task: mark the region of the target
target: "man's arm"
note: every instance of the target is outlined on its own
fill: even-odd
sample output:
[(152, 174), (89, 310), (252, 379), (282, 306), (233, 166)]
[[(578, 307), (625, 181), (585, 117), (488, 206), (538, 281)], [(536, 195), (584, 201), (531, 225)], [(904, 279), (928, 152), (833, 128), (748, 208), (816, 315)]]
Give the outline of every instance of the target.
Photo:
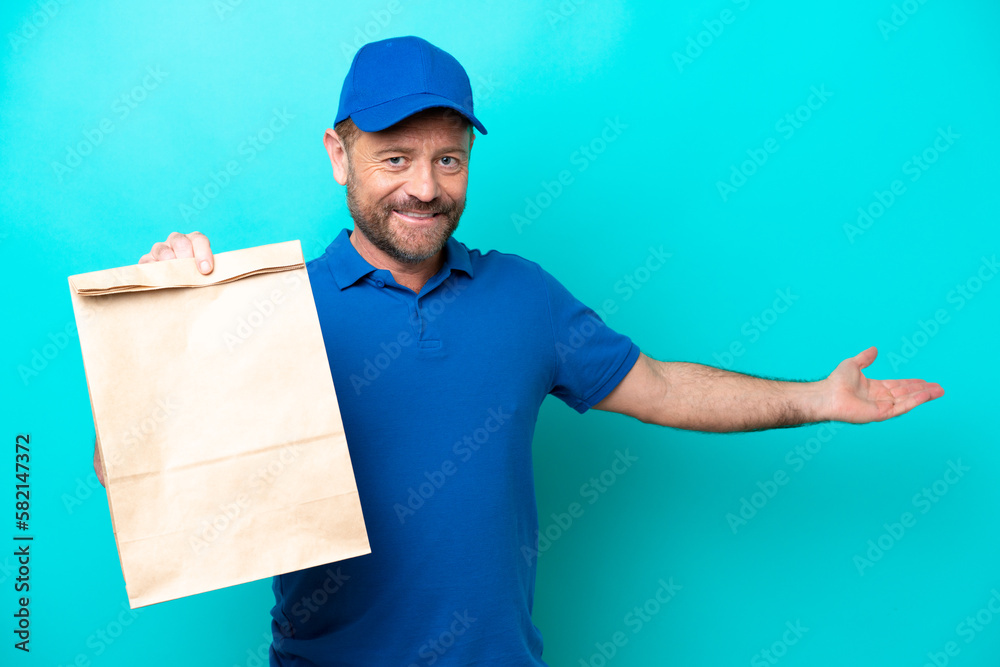
[(866, 378), (860, 371), (873, 362), (877, 354), (876, 348), (872, 347), (851, 358), (842, 361), (826, 379), (812, 382), (798, 382), (767, 379), (688, 362), (660, 362), (642, 354), (634, 366), (616, 388), (594, 407), (598, 409), (630, 415), (644, 422), (682, 429), (709, 432), (745, 432), (831, 421), (862, 423), (885, 420), (905, 413), (917, 405), (942, 396), (945, 391), (937, 384), (915, 379), (881, 381)]

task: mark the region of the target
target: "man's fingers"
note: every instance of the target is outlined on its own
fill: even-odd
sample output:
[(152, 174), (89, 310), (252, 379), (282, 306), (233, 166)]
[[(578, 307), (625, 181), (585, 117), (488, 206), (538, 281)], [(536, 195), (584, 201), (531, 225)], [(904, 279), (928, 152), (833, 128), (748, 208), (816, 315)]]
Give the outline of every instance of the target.
[(853, 359), (858, 362), (859, 368), (863, 369), (870, 365), (873, 362), (877, 355), (877, 347), (872, 346), (856, 355)]
[(153, 245), (149, 254), (152, 258), (152, 261), (162, 261), (177, 258), (171, 246), (163, 242), (158, 242)]
[(151, 251), (140, 258), (139, 264), (181, 258), (194, 258), (199, 271), (203, 274), (211, 273), (214, 268), (214, 258), (209, 241), (204, 235), (196, 231), (188, 234), (182, 234), (178, 232), (172, 232), (165, 242), (158, 242), (153, 245)]
[(916, 384), (925, 383), (925, 381), (921, 379), (894, 379), (892, 380), (883, 380), (881, 381), (885, 387), (891, 389), (902, 386), (906, 386)]
[(915, 407), (928, 401), (935, 397), (929, 389), (922, 389), (910, 393), (897, 399), (894, 407), (893, 412), (890, 416), (897, 416), (908, 412)]
[(214, 260), (213, 255), (209, 241), (202, 233), (194, 231), (187, 235), (193, 246), (194, 255), (200, 272), (204, 274), (210, 273), (214, 267)]
[(890, 387), (889, 390), (890, 395), (894, 397), (903, 397), (913, 392), (928, 388), (928, 383), (921, 380), (913, 380), (906, 383), (901, 383), (895, 386)]
[(930, 383), (919, 380), (911, 384), (894, 388), (889, 392), (894, 396), (904, 396), (925, 391), (932, 397), (937, 398), (944, 394), (943, 388), (937, 383)]
[(880, 417), (879, 421), (905, 414), (917, 406), (940, 397), (944, 394), (944, 390), (936, 383), (928, 383), (922, 382), (911, 386), (897, 388), (891, 392), (890, 397), (879, 401), (888, 405), (885, 415)]
[(166, 243), (171, 247), (176, 258), (189, 258), (194, 257), (194, 249), (191, 241), (188, 236), (177, 232), (172, 232), (168, 237)]

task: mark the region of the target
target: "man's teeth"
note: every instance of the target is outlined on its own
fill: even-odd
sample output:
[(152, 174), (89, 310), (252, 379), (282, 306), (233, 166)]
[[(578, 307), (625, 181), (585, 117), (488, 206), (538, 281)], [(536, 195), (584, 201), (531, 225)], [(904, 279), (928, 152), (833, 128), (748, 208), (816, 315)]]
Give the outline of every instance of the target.
[(401, 211), (399, 212), (409, 217), (420, 218), (429, 218), (435, 215), (433, 212), (422, 213)]

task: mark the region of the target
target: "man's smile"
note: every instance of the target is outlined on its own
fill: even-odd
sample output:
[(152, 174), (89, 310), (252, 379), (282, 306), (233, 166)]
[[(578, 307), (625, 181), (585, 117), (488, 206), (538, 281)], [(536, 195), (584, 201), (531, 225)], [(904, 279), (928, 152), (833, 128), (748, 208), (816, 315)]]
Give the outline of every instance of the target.
[(424, 225), (433, 223), (440, 214), (432, 212), (402, 211), (394, 209), (393, 213), (406, 222), (413, 224)]

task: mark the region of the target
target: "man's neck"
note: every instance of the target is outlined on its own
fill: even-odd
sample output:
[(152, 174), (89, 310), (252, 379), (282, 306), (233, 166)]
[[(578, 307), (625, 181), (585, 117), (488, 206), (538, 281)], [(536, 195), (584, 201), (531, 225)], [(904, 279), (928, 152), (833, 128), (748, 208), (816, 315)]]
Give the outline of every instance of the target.
[(370, 264), (378, 269), (388, 269), (397, 283), (419, 293), (423, 286), (441, 267), (443, 263), (443, 249), (433, 256), (415, 264), (401, 262), (393, 258), (372, 244), (356, 226), (349, 236), (351, 243), (362, 257)]

